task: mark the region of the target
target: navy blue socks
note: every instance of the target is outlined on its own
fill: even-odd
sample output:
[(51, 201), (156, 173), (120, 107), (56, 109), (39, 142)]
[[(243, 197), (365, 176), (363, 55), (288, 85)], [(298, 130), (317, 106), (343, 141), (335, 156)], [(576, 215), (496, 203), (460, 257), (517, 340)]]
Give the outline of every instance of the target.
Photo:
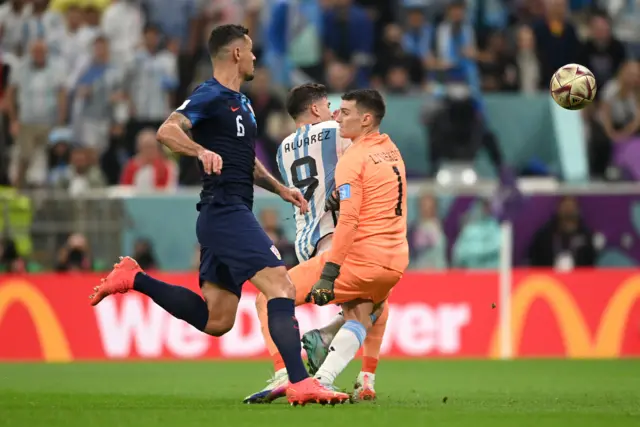
[(268, 325), (270, 334), (285, 364), (289, 378), (291, 383), (296, 383), (305, 379), (308, 375), (301, 356), (301, 350), (300, 333), (298, 323), (295, 317), (295, 303), (293, 299), (283, 298), (275, 298), (268, 301), (267, 305)]
[(198, 294), (184, 287), (172, 285), (153, 278), (142, 272), (136, 274), (134, 282), (134, 290), (144, 294), (151, 298), (154, 302), (176, 318), (183, 320), (190, 324), (199, 330), (203, 332), (208, 322), (209, 314), (207, 304)]

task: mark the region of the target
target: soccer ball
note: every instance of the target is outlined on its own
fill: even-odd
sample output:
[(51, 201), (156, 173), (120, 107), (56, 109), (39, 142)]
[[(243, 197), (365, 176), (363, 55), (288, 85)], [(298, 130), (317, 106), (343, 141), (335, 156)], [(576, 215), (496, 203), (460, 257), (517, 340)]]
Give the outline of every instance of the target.
[(580, 110), (591, 104), (595, 97), (597, 89), (594, 74), (587, 68), (578, 64), (569, 64), (562, 67), (555, 72), (551, 78), (550, 87), (551, 94), (555, 102), (563, 108), (570, 110)]

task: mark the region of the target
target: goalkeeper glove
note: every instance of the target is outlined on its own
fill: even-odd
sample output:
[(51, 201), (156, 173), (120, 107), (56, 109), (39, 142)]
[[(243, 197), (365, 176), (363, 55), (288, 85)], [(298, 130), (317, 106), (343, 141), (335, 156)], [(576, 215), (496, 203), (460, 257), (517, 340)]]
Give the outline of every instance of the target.
[(319, 306), (323, 306), (329, 303), (335, 299), (334, 287), (334, 283), (338, 276), (339, 276), (340, 266), (334, 263), (326, 262), (319, 280), (314, 285), (305, 299), (307, 303), (312, 302)]
[(337, 191), (333, 191), (330, 195), (325, 204), (325, 212), (328, 211), (339, 211), (340, 205), (340, 200), (338, 196)]

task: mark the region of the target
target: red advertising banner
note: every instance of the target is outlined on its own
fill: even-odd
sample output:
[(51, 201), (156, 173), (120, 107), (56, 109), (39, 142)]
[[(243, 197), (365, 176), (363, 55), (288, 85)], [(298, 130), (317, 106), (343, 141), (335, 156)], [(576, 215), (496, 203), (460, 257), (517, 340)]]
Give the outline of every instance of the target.
[[(236, 326), (223, 338), (213, 338), (172, 317), (143, 295), (133, 292), (108, 298), (94, 308), (89, 305), (88, 296), (100, 277), (88, 274), (68, 275), (46, 274), (42, 275), (0, 277), (0, 360), (62, 361), (116, 359), (260, 358), (267, 356), (254, 306), (255, 290), (248, 285), (239, 306)], [(640, 274), (630, 270), (590, 270), (563, 274), (541, 271), (514, 271), (511, 304), (510, 343), (514, 357), (640, 357)], [(435, 274), (411, 272), (406, 274), (390, 298), (390, 315), (382, 351), (383, 357), (451, 357), (496, 358), (501, 352), (497, 273), (450, 272)], [(308, 305), (297, 308), (296, 314), (303, 331), (322, 325), (338, 311), (336, 307), (321, 308)], [(192, 274), (158, 274), (159, 279), (197, 289), (197, 276)]]

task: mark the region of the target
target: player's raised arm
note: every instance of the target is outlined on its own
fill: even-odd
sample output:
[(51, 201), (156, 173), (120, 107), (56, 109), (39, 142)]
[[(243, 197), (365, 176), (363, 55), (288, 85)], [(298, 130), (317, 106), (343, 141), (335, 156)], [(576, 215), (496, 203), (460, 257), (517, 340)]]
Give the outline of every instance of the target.
[(174, 152), (198, 158), (202, 162), (204, 170), (207, 174), (215, 173), (219, 174), (222, 168), (222, 160), (219, 155), (206, 149), (192, 140), (187, 133), (192, 127), (192, 123), (190, 119), (184, 115), (178, 112), (173, 112), (165, 122), (160, 127), (156, 136), (157, 140)]
[(308, 204), (301, 192), (297, 189), (292, 189), (285, 186), (278, 181), (274, 176), (270, 174), (261, 162), (256, 157), (255, 161), (254, 174), (254, 184), (271, 192), (280, 196), (284, 200), (291, 203), (300, 209), (301, 214), (305, 214), (308, 210)]

